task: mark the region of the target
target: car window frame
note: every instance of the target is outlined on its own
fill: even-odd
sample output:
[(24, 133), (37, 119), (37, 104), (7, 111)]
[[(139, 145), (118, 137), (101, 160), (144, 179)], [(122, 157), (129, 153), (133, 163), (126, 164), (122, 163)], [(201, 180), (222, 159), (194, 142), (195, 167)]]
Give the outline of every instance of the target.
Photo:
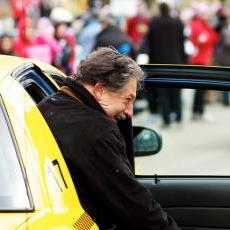
[(143, 82), (145, 88), (177, 88), (198, 89), (205, 89), (225, 91), (230, 91), (230, 67), (207, 66), (183, 65), (156, 64), (149, 64), (147, 65), (139, 65), (145, 73), (146, 77)]
[[(169, 88), (190, 89), (202, 89), (211, 90), (226, 91), (230, 91), (230, 67), (208, 66), (191, 65), (153, 64), (140, 65), (140, 66), (144, 72), (146, 77), (142, 82), (143, 87), (141, 88), (148, 89)], [(157, 184), (158, 179), (167, 177), (172, 178), (189, 178), (187, 177), (196, 178), (229, 178), (230, 176), (216, 175), (158, 175), (157, 173), (152, 175), (135, 175), (135, 177), (140, 178), (153, 178)], [(132, 151), (128, 151), (127, 154), (133, 163), (135, 168), (135, 157)]]
[[(25, 63), (25, 64), (18, 66), (13, 72), (12, 70), (11, 76), (16, 80), (22, 85), (24, 86), (24, 82), (28, 80), (29, 79), (33, 80), (46, 94), (47, 96), (56, 91), (57, 89), (57, 88), (54, 84), (44, 72), (36, 65), (32, 63)], [(26, 79), (22, 79), (26, 76), (25, 75), (29, 73), (30, 72), (34, 72), (35, 75), (38, 75), (38, 79), (37, 79), (34, 77), (33, 77)], [(45, 77), (42, 77), (43, 76)], [(50, 87), (47, 87), (48, 86)]]

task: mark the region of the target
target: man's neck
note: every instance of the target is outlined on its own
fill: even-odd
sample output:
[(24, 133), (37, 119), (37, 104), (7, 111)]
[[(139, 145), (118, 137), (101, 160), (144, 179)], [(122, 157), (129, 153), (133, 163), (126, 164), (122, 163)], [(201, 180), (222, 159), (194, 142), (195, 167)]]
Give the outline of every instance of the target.
[(93, 86), (89, 85), (90, 84), (81, 83), (82, 86), (88, 91), (89, 91), (90, 94), (96, 99), (93, 92)]

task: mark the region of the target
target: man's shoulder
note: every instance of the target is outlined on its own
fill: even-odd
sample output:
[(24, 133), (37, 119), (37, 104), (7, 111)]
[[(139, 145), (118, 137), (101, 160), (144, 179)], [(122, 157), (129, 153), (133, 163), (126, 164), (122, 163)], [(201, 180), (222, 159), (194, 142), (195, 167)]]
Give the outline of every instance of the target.
[(103, 113), (88, 106), (82, 103), (71, 97), (65, 95), (61, 93), (56, 93), (44, 99), (39, 103), (38, 107), (47, 121), (52, 120), (51, 122), (60, 121), (67, 126), (72, 126), (72, 128), (76, 127), (78, 129), (91, 131), (96, 133), (97, 132), (101, 133), (106, 132), (117, 129), (117, 125)]
[(44, 98), (40, 103), (39, 101), (38, 108), (42, 111), (40, 112), (45, 113), (46, 111), (54, 109), (54, 108), (58, 110), (60, 109), (64, 109), (62, 108), (63, 106), (67, 107), (72, 104), (73, 104), (75, 99), (72, 98), (62, 93), (58, 92), (55, 93), (49, 96)]

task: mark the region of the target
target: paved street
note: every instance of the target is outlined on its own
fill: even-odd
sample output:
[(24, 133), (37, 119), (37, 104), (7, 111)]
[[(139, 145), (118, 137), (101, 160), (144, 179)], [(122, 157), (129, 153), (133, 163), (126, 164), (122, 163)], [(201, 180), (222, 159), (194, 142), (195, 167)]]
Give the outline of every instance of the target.
[(225, 107), (219, 103), (212, 103), (207, 106), (204, 120), (196, 121), (191, 121), (191, 109), (193, 90), (187, 90), (183, 92), (184, 116), (183, 123), (179, 125), (174, 124), (169, 129), (161, 129), (161, 119), (159, 115), (150, 115), (147, 109), (133, 118), (133, 124), (148, 127), (157, 130), (162, 135), (163, 141), (163, 147), (160, 153), (156, 155), (148, 157), (138, 157), (136, 160), (136, 174), (143, 174), (176, 175), (230, 175), (230, 128), (230, 107)]

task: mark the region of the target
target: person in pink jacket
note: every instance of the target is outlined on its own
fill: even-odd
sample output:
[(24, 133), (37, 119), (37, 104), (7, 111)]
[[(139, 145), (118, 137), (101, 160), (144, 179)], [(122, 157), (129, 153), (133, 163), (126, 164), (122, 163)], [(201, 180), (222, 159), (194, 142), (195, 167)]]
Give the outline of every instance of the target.
[(49, 18), (43, 17), (41, 17), (38, 21), (37, 26), (35, 40), (37, 46), (40, 47), (45, 51), (46, 55), (46, 63), (54, 65), (58, 56), (59, 52), (61, 51), (61, 47), (59, 45), (57, 41), (54, 37), (54, 32), (55, 30), (53, 25)]

